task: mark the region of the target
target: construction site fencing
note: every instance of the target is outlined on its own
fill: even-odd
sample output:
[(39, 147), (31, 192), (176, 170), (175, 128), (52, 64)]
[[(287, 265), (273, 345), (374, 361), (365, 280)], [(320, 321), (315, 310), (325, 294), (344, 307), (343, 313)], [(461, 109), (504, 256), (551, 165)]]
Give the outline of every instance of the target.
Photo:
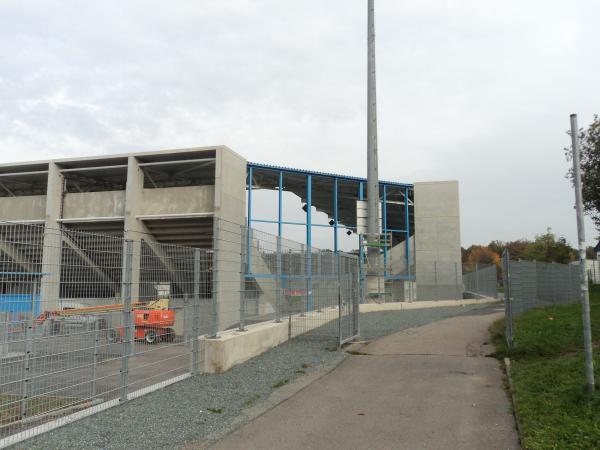
[(0, 223), (0, 448), (22, 440), (71, 420), (73, 412), (91, 413), (126, 401), (198, 373), (204, 365), (204, 339), (214, 338), (229, 329), (243, 330), (257, 322), (274, 321), (287, 322), (289, 338), (301, 335), (324, 337), (340, 344), (358, 336), (359, 271), (358, 256), (316, 249), (226, 221), (214, 219), (211, 248), (195, 248), (156, 242), (150, 235), (129, 232), (124, 236), (85, 232), (63, 226), (55, 229), (36, 224)]
[(482, 296), (486, 297), (497, 298), (498, 294), (498, 270), (496, 265), (490, 264), (466, 263), (468, 264), (463, 264), (463, 280), (465, 297), (474, 297), (476, 298)]
[(574, 264), (565, 264), (531, 261), (511, 261), (509, 253), (505, 252), (502, 259), (504, 283), (504, 293), (506, 324), (506, 333), (509, 346), (513, 346), (514, 332), (514, 317), (530, 309), (548, 306), (580, 302), (581, 288), (579, 266)]
[(143, 234), (132, 239), (67, 229), (54, 229), (32, 224), (0, 223), (0, 447), (21, 440), (38, 432), (32, 429), (56, 419), (58, 424), (67, 414), (90, 408), (100, 408), (131, 399), (159, 386), (176, 381), (198, 371), (201, 350), (197, 337), (215, 332), (214, 303), (212, 299), (212, 250), (157, 243)]
[(327, 337), (341, 343), (358, 336), (359, 272), (359, 261), (357, 256), (344, 253), (307, 247), (303, 244), (261, 231), (219, 220), (215, 222), (215, 248), (218, 270), (217, 294), (220, 298), (219, 304), (221, 328), (237, 328), (242, 331), (254, 324), (267, 321), (288, 322), (289, 338), (297, 335)]

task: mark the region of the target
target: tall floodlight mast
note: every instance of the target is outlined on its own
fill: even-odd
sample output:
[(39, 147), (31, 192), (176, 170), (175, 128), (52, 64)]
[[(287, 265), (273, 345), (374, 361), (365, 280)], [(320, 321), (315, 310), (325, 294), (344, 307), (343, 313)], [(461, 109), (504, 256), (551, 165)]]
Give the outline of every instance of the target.
[(368, 0), (368, 103), (367, 120), (368, 124), (367, 133), (367, 164), (368, 162), (367, 173), (368, 227), (367, 231), (370, 239), (379, 234), (379, 188), (378, 165), (377, 128), (376, 93), (375, 45), (374, 10), (374, 0)]
[(367, 267), (366, 288), (369, 298), (379, 297), (381, 289), (381, 277), (379, 267), (381, 262), (380, 249), (375, 243), (379, 240), (380, 229), (379, 220), (379, 186), (378, 163), (377, 128), (376, 92), (375, 44), (374, 9), (374, 0), (368, 0), (368, 86), (367, 137), (367, 239), (369, 243), (367, 247)]

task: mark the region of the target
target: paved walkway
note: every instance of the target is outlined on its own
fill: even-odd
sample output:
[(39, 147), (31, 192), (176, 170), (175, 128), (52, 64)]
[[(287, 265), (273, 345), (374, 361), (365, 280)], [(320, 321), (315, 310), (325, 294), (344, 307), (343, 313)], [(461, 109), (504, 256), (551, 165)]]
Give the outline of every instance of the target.
[(287, 400), (218, 442), (213, 448), (218, 449), (436, 449), (519, 449), (518, 441), (508, 399), (502, 387), (502, 374), (497, 359), (483, 356), (494, 350), (488, 345), (487, 327), (503, 313), (491, 307), (471, 313), (387, 336), (359, 349), (364, 354), (351, 356), (332, 372), (316, 381)]

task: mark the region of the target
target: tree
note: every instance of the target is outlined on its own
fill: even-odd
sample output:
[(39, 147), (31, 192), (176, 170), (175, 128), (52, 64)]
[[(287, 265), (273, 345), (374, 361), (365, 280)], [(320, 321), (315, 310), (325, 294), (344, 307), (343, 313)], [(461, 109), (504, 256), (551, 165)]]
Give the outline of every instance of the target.
[[(581, 157), (581, 172), (583, 199), (585, 212), (590, 215), (599, 233), (600, 231), (600, 117), (596, 114), (593, 121), (587, 129), (579, 129), (579, 137)], [(569, 161), (572, 157), (571, 149), (565, 149)], [(573, 172), (570, 168), (568, 175), (573, 180)]]
[(491, 250), (487, 247), (478, 245), (474, 245), (468, 248), (465, 263), (474, 265), (477, 264), (492, 265), (500, 266), (500, 256), (495, 252)]
[(563, 263), (568, 263), (575, 260), (577, 254), (575, 250), (569, 245), (564, 237), (556, 237), (548, 227), (547, 233), (537, 235), (534, 241), (528, 245), (522, 255), (523, 259), (539, 261)]
[(531, 241), (524, 239), (520, 239), (514, 241), (508, 242), (504, 245), (508, 250), (510, 254), (511, 259), (515, 259), (516, 260), (521, 259), (525, 259), (524, 255), (527, 248), (532, 244)]

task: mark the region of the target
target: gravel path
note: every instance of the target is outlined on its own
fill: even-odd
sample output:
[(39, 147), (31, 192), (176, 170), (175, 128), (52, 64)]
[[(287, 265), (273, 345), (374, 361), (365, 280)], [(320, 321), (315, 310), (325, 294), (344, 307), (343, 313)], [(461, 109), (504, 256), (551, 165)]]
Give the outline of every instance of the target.
[[(331, 351), (331, 342), (297, 338), (290, 343), (283, 344), (236, 367), (223, 374), (202, 374), (137, 399), (16, 445), (15, 448), (38, 449), (153, 449), (176, 448), (192, 440), (196, 441), (224, 429), (246, 408), (268, 397), (276, 384), (286, 380), (290, 381), (307, 373), (325, 370), (334, 366), (346, 356), (343, 352)], [(484, 307), (480, 305), (462, 307), (436, 308), (360, 314), (361, 339), (369, 340), (401, 330), (422, 325)]]

